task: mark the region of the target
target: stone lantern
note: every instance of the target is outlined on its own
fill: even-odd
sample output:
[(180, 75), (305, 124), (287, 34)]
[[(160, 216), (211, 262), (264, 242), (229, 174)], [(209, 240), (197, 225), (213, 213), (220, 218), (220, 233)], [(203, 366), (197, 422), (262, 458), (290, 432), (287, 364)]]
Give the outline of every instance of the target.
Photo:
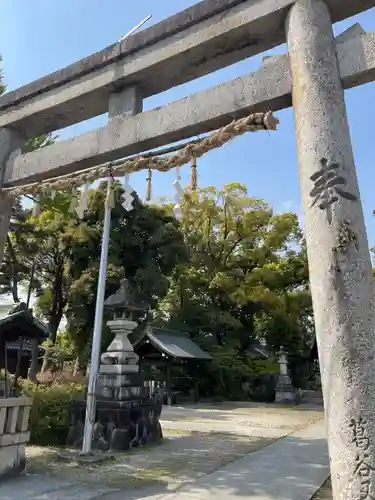
[(107, 373), (111, 375), (121, 375), (134, 373), (138, 373), (139, 369), (138, 364), (138, 357), (134, 352), (133, 348), (127, 336), (138, 326), (139, 322), (144, 319), (149, 307), (138, 295), (136, 291), (130, 286), (128, 280), (124, 279), (121, 283), (120, 289), (113, 295), (108, 298), (104, 303), (105, 308), (112, 311), (112, 320), (108, 321), (107, 325), (115, 336), (106, 353), (102, 354), (101, 358), (102, 364), (99, 371), (101, 373)]
[[(131, 333), (146, 316), (149, 306), (140, 298), (138, 293), (130, 285), (127, 279), (123, 279), (118, 291), (104, 302), (104, 307), (112, 312), (112, 319), (108, 321), (107, 325), (114, 334), (114, 339), (109, 346), (106, 352), (102, 354), (96, 385), (96, 413), (92, 445), (94, 449), (123, 451), (131, 447), (162, 439), (162, 434), (159, 419), (161, 412), (161, 401), (156, 398), (150, 398), (149, 390), (145, 385), (141, 376), (138, 363), (138, 358), (128, 337)], [(71, 433), (72, 438), (68, 440), (68, 445), (79, 446), (84, 422), (84, 413), (78, 402), (75, 408)]]
[(296, 403), (296, 392), (293, 386), (290, 378), (288, 372), (288, 367), (287, 354), (282, 346), (279, 352), (279, 362), (280, 372), (278, 380), (276, 387), (275, 402), (280, 403)]
[(112, 311), (112, 319), (106, 323), (114, 335), (114, 339), (109, 346), (106, 352), (101, 355), (101, 364), (99, 369), (97, 391), (97, 397), (102, 398), (122, 401), (132, 397), (140, 397), (142, 392), (141, 382), (138, 376), (139, 372), (138, 358), (129, 340), (128, 335), (137, 327), (140, 320), (144, 319), (150, 306), (140, 299), (136, 292), (129, 284), (128, 279), (123, 279), (119, 290), (104, 302), (104, 307), (108, 310)]

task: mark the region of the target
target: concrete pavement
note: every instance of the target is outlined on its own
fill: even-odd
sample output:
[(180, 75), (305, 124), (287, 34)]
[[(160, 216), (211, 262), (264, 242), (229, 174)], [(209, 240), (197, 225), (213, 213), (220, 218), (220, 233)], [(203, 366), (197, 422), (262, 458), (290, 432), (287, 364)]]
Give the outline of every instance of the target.
[(152, 488), (127, 491), (87, 485), (80, 483), (74, 484), (43, 475), (26, 476), (6, 482), (0, 486), (0, 500), (134, 500), (138, 499), (151, 500), (229, 500), (233, 499), (270, 500), (309, 500), (329, 475), (329, 463), (327, 449), (325, 424), (323, 419), (317, 423), (296, 432), (256, 452), (247, 455), (218, 470), (199, 479), (194, 484), (186, 485), (171, 494)]
[(329, 474), (329, 464), (325, 424), (323, 420), (316, 424), (292, 434), (254, 453), (250, 454), (215, 472), (200, 479), (191, 487), (185, 487), (178, 493), (153, 498), (160, 500), (221, 500), (242, 499), (261, 500), (309, 500), (327, 478)]

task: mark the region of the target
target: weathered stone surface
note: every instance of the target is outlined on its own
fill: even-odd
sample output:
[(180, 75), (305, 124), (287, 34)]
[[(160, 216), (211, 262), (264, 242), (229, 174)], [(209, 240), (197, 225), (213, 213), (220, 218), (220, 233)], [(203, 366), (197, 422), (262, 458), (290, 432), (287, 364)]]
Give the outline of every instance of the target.
[[(138, 306), (130, 300), (131, 294), (122, 293), (127, 289), (127, 281), (123, 280), (119, 290), (105, 301), (104, 306), (111, 309), (115, 319), (109, 320), (107, 324), (115, 336), (108, 349), (101, 357), (102, 363), (99, 368), (95, 390), (96, 397), (95, 416), (92, 434), (92, 447), (103, 451), (110, 450), (126, 450), (130, 447), (139, 445), (149, 441), (154, 441), (161, 438), (159, 418), (161, 413), (161, 402), (160, 398), (150, 399), (148, 388), (144, 387), (143, 380), (139, 372), (138, 359), (128, 338), (129, 334), (137, 327), (138, 323), (132, 320), (148, 305), (143, 304)], [(81, 439), (83, 429), (84, 407), (85, 403), (77, 402), (72, 408), (72, 426), (69, 432), (67, 444), (75, 446)], [(121, 367), (121, 370), (113, 370), (108, 373), (108, 367)]]
[(25, 444), (29, 441), (30, 434), (28, 431), (28, 425), (30, 409), (33, 401), (29, 398), (20, 397), (18, 398), (6, 398), (0, 399), (0, 479), (17, 475), (23, 472), (25, 468)]
[(130, 431), (129, 429), (114, 429), (112, 433), (111, 438), (110, 446), (113, 451), (121, 451), (128, 450), (130, 447), (131, 440)]
[(347, 29), (335, 38), (337, 44), (338, 43), (342, 43), (354, 38), (365, 35), (366, 33), (365, 31), (359, 23), (356, 23)]
[(312, 297), (328, 429), (328, 436), (334, 499), (356, 500), (360, 498), (367, 499), (375, 496), (375, 482), (372, 472), (375, 462), (375, 293), (371, 262), (350, 137), (342, 85), (340, 79), (329, 9), (322, 0), (298, 0), (291, 10), (287, 23), (288, 44), (293, 82), (293, 99), (297, 145)]
[(114, 351), (112, 352), (106, 352), (100, 357), (104, 367), (113, 364), (115, 360), (123, 365), (129, 368), (125, 371), (128, 373), (136, 373), (139, 371), (137, 363), (139, 358), (135, 355), (129, 354), (123, 351)]
[[(103, 374), (102, 370), (101, 368), (101, 372), (98, 376), (98, 382), (102, 385), (107, 385), (113, 387), (120, 387), (130, 385), (134, 382), (130, 376), (128, 375), (107, 374)], [(122, 366), (120, 365), (112, 365), (115, 366)]]
[(15, 445), (27, 444), (30, 438), (30, 432), (15, 432), (12, 434), (8, 434), (0, 435), (0, 448), (5, 447), (7, 447)]
[(72, 446), (77, 448), (81, 447), (83, 438), (84, 427), (84, 423), (82, 421), (78, 420), (74, 423), (75, 424), (70, 426), (67, 437), (67, 443)]
[[(100, 371), (102, 375), (108, 374), (109, 375), (124, 375), (128, 373), (129, 373), (128, 367), (126, 365), (102, 364), (100, 368)], [(124, 386), (127, 382), (125, 378), (124, 377), (123, 382), (124, 380)]]
[(3, 447), (0, 444), (0, 480), (7, 478), (16, 476), (24, 472), (26, 463), (25, 454), (25, 448), (24, 444), (14, 444), (14, 445)]
[[(250, 113), (270, 109), (274, 111), (291, 106), (291, 81), (289, 61), (285, 54), (271, 59), (258, 71), (233, 80), (174, 102), (160, 108), (144, 112), (138, 115), (68, 140), (59, 142), (49, 147), (19, 157), (14, 160), (14, 173), (6, 178), (6, 185), (16, 184), (32, 179), (41, 179), (47, 172), (49, 176), (75, 171), (124, 156), (134, 154), (215, 129), (226, 124), (235, 117), (245, 116)], [(375, 80), (375, 32), (338, 44), (337, 49), (341, 77), (345, 89)]]
[[(13, 161), (16, 155), (21, 152), (20, 149), (24, 142), (23, 138), (16, 130), (4, 129), (0, 129), (0, 189), (3, 185), (4, 179), (8, 177), (12, 177)], [(9, 224), (13, 201), (0, 193), (0, 265), (3, 259), (7, 233), (8, 233)], [(10, 163), (7, 162), (11, 159)]]
[(126, 118), (142, 112), (143, 104), (143, 99), (140, 90), (140, 88), (136, 86), (132, 86), (111, 94), (109, 100), (108, 118), (109, 124), (117, 120)]
[[(108, 401), (98, 400), (96, 406), (96, 413), (92, 445), (94, 449), (120, 451), (149, 442), (158, 441), (163, 437), (159, 420), (161, 415), (162, 405), (160, 400), (153, 400), (144, 398), (137, 401), (133, 399), (128, 399), (125, 401)], [(77, 402), (72, 409), (72, 425), (67, 438), (67, 446), (78, 447), (82, 444), (83, 424), (85, 416), (85, 402)]]
[(279, 355), (279, 360), (280, 372), (277, 383), (276, 387), (275, 398), (275, 402), (280, 403), (294, 403), (296, 400), (296, 392), (293, 386), (290, 378), (288, 372), (288, 364), (287, 355), (282, 346)]

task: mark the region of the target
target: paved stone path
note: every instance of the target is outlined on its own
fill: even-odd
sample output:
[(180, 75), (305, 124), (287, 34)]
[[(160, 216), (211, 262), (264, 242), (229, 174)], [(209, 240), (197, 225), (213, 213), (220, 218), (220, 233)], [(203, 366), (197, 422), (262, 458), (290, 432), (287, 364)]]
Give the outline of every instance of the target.
[(134, 500), (138, 499), (153, 500), (237, 500), (241, 499), (262, 500), (310, 500), (311, 497), (329, 475), (327, 449), (325, 435), (325, 425), (323, 420), (289, 435), (258, 451), (247, 455), (216, 471), (197, 479), (194, 483), (183, 486), (173, 493), (166, 491), (164, 486), (129, 491), (106, 487), (102, 487), (97, 484), (89, 486), (82, 483), (73, 483), (42, 475), (29, 475), (5, 482), (0, 487), (0, 500)]
[(262, 500), (309, 500), (327, 478), (329, 474), (329, 461), (326, 440), (326, 433), (325, 424), (323, 420), (305, 429), (296, 432), (254, 453), (250, 454), (215, 472), (200, 479), (192, 486), (182, 488), (177, 494), (153, 496), (147, 500), (237, 500), (241, 499)]

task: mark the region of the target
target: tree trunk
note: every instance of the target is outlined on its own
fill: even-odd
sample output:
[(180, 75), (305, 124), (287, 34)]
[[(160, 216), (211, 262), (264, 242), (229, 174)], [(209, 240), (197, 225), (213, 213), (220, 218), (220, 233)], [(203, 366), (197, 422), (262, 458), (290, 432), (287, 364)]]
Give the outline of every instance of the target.
[(84, 376), (85, 374), (85, 372), (83, 364), (79, 355), (76, 356), (73, 372), (73, 376), (76, 377), (80, 375)]
[(7, 238), (7, 243), (11, 260), (11, 274), (12, 272), (11, 281), (11, 290), (12, 296), (14, 303), (19, 303), (20, 301), (18, 293), (18, 289), (17, 272), (16, 273), (17, 265), (17, 260), (15, 252), (10, 238), (8, 233)]
[[(64, 307), (63, 290), (63, 267), (61, 266), (57, 273), (55, 282), (53, 288), (51, 311), (49, 317), (48, 327), (49, 333), (49, 339), (53, 346), (55, 345), (57, 336), (57, 332), (62, 319)], [(49, 357), (49, 351), (50, 350), (46, 349), (42, 366), (41, 373), (45, 373), (49, 368), (50, 364)]]
[(38, 364), (39, 350), (39, 346), (38, 339), (33, 339), (31, 340), (32, 346), (32, 357), (30, 367), (28, 373), (28, 379), (36, 383), (38, 382), (37, 380)]
[[(50, 333), (49, 339), (53, 346), (56, 344), (57, 334), (58, 328), (61, 322), (62, 316), (62, 312), (59, 312), (56, 316), (50, 317), (50, 321), (48, 323), (48, 329)], [(45, 373), (50, 367), (50, 361), (49, 350), (50, 349), (46, 348), (44, 356), (41, 370), (41, 374)]]

